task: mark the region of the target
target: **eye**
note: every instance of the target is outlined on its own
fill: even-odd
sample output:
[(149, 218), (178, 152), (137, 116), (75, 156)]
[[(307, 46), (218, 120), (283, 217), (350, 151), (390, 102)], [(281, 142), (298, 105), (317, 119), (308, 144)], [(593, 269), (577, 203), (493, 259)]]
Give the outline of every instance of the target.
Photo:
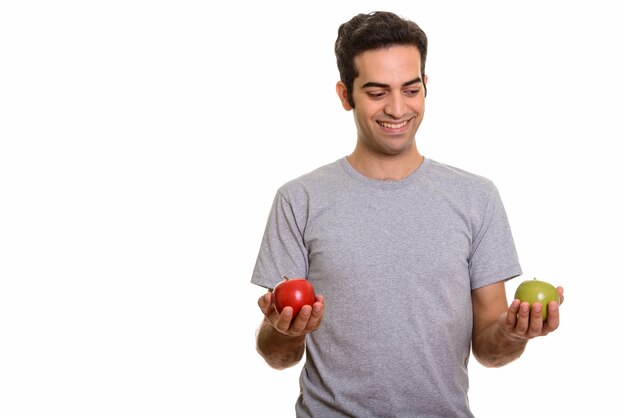
[(371, 98), (376, 99), (378, 99), (384, 97), (387, 93), (388, 92), (382, 91), (369, 91), (365, 93)]
[(418, 94), (419, 94), (420, 90), (419, 88), (411, 88), (413, 89), (408, 89), (404, 90), (404, 94), (410, 97), (412, 97)]

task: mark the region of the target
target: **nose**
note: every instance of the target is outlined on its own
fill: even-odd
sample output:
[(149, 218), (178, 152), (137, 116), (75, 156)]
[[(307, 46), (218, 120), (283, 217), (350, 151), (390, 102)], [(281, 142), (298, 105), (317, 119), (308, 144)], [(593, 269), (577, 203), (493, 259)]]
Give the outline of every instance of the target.
[(401, 118), (405, 114), (406, 108), (403, 95), (401, 93), (393, 92), (388, 96), (388, 100), (385, 105), (384, 110), (385, 114), (394, 118)]

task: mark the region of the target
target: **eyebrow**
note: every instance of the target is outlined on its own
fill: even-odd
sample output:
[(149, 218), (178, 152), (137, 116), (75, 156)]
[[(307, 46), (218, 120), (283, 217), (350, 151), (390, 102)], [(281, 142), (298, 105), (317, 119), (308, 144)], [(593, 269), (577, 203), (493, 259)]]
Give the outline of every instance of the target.
[[(363, 88), (374, 87), (383, 88), (387, 88), (391, 87), (387, 84), (376, 82), (367, 82), (360, 87)], [(403, 87), (418, 83), (421, 83), (422, 81), (421, 77), (418, 77), (414, 79), (403, 83), (402, 87)]]

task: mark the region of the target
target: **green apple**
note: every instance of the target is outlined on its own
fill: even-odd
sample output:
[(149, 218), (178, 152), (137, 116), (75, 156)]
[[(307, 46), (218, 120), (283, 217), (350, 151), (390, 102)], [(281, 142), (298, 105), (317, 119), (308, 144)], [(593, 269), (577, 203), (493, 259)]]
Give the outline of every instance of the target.
[(542, 316), (544, 321), (547, 319), (547, 309), (549, 302), (553, 300), (560, 304), (560, 297), (557, 290), (554, 286), (547, 282), (538, 280), (536, 279), (523, 281), (518, 287), (513, 298), (518, 299), (522, 302), (528, 302), (532, 308), (533, 304), (538, 302), (542, 304)]

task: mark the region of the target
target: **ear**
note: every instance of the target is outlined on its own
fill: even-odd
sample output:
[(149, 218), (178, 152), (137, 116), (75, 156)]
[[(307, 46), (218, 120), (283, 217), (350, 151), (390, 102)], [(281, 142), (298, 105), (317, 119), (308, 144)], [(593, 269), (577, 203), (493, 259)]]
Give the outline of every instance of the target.
[(341, 101), (343, 108), (347, 111), (353, 110), (352, 109), (352, 107), (349, 102), (348, 97), (348, 93), (347, 88), (343, 82), (339, 81), (336, 85), (336, 92)]

